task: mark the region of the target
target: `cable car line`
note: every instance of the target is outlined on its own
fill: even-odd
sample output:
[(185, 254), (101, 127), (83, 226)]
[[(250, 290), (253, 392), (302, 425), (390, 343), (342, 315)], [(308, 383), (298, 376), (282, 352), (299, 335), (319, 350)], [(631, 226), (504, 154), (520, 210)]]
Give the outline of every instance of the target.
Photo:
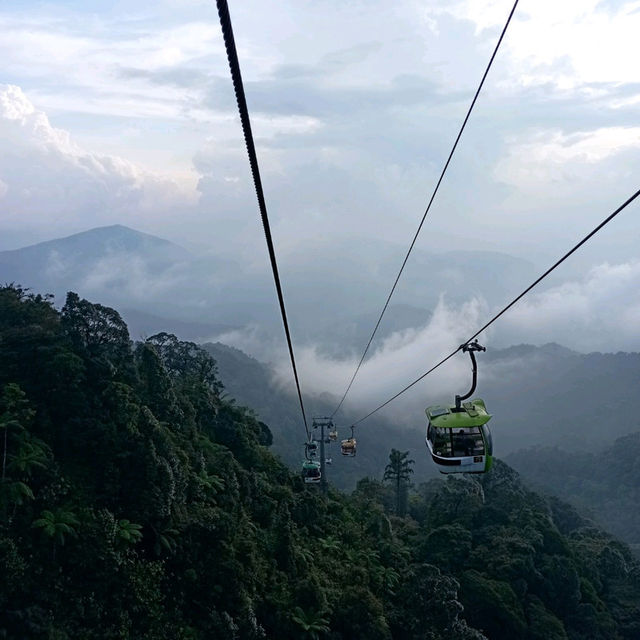
[(620, 213), (640, 195), (640, 190), (638, 190), (597, 226), (570, 250), (566, 253), (521, 293), (487, 322), (465, 342), (444, 358), (430, 369), (382, 404), (362, 418), (352, 424), (356, 426), (377, 412), (397, 398), (438, 368), (464, 348), (504, 314), (568, 258), (612, 220)]
[(267, 210), (259, 169), (258, 161), (251, 126), (241, 73), (228, 6), (226, 0), (216, 0), (219, 17), (233, 84), (250, 165), (270, 259), (275, 284), (298, 396), (301, 411), (308, 442), (312, 439), (307, 421), (299, 380), (283, 295), (276, 259), (275, 250), (271, 233)]
[(331, 415), (332, 418), (338, 412), (351, 388), (375, 336), (402, 274), (429, 212), (436, 195), (469, 119), (503, 39), (519, 1), (515, 0), (506, 22), (468, 110), (449, 155), (440, 175), (418, 227), (408, 249), (396, 278), (362, 355), (354, 373), (338, 405)]

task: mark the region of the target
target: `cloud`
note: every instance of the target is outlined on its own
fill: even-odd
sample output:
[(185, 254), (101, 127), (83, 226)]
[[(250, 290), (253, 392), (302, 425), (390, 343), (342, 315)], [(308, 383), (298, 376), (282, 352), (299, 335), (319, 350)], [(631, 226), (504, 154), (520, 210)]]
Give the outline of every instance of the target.
[(12, 85), (0, 85), (0, 137), (3, 141), (3, 152), (0, 158), (0, 179), (3, 185), (3, 224), (10, 225), (23, 221), (30, 225), (35, 223), (47, 226), (54, 224), (73, 228), (94, 226), (110, 222), (127, 222), (139, 225), (152, 216), (156, 219), (189, 202), (189, 196), (182, 191), (174, 181), (141, 169), (125, 159), (86, 151), (74, 142), (69, 132), (52, 127), (46, 114), (36, 109), (19, 87)]
[[(596, 82), (637, 82), (639, 77), (632, 50), (640, 24), (639, 2), (635, 1), (613, 3), (600, 0), (567, 0), (559, 3), (554, 0), (539, 0), (531, 3), (520, 4), (506, 38), (500, 55), (509, 67), (510, 82), (523, 85), (550, 84), (561, 90), (579, 90), (584, 85)], [(478, 34), (487, 29), (495, 30), (502, 26), (512, 5), (512, 0), (464, 0), (443, 5), (439, 2), (430, 3), (428, 11), (436, 14), (446, 12), (458, 18), (472, 21)]]
[[(497, 178), (517, 185), (521, 188), (537, 189), (542, 185), (550, 183), (555, 175), (569, 170), (576, 174), (616, 155), (628, 150), (634, 151), (640, 156), (640, 127), (608, 127), (589, 131), (566, 134), (557, 130), (538, 133), (513, 140), (509, 147), (508, 155), (495, 166), (494, 173)], [(602, 171), (599, 166), (595, 171)]]
[(495, 335), (503, 345), (525, 342), (537, 344), (555, 342), (582, 352), (600, 351), (609, 352), (620, 350), (629, 351), (640, 351), (640, 337), (637, 330), (640, 325), (640, 261), (636, 260), (617, 264), (603, 263), (591, 269), (584, 278), (563, 283), (527, 297), (508, 312), (495, 326)]
[[(569, 281), (528, 296), (494, 324), (479, 340), (486, 346), (497, 348), (524, 343), (541, 345), (554, 342), (581, 352), (639, 351), (640, 343), (637, 328), (640, 324), (640, 261), (617, 264), (603, 263), (594, 268), (581, 280)], [(482, 326), (498, 309), (489, 307), (483, 300), (476, 298), (459, 305), (451, 305), (442, 298), (429, 322), (423, 326), (393, 333), (374, 349), (362, 367), (344, 406), (343, 415), (351, 419), (362, 417), (424, 373)], [(468, 359), (461, 355), (455, 357), (390, 405), (389, 413), (400, 424), (414, 422), (417, 409), (431, 403), (451, 400), (454, 394), (465, 392), (471, 379)], [(324, 393), (330, 393), (337, 403), (355, 370), (360, 352), (342, 358), (328, 357), (321, 347), (311, 344), (296, 344), (295, 354), (303, 392), (311, 398)], [(290, 362), (283, 342), (265, 339), (260, 329), (231, 331), (218, 339), (248, 352), (261, 360), (273, 362), (276, 384), (294, 393)], [(503, 365), (499, 362), (484, 367), (481, 382), (493, 383), (504, 375)]]
[[(423, 327), (393, 333), (378, 345), (374, 345), (353, 386), (343, 410), (350, 415), (372, 409), (418, 377), (455, 348), (478, 327), (480, 318), (486, 314), (486, 304), (477, 298), (458, 306), (451, 306), (441, 299), (429, 322)], [(342, 396), (359, 360), (361, 353), (352, 353), (347, 357), (340, 359), (328, 357), (318, 345), (295, 345), (296, 360), (303, 392), (310, 395), (328, 393), (338, 400)], [(275, 383), (293, 393), (291, 366), (285, 346), (280, 340), (266, 340), (261, 330), (254, 328), (229, 332), (215, 339), (246, 351), (261, 360), (271, 362), (273, 366)], [(413, 406), (414, 401), (423, 402), (424, 398), (435, 401), (450, 397), (452, 387), (460, 391), (469, 383), (469, 361), (466, 357), (453, 359), (406, 394), (405, 400), (394, 408), (395, 416), (399, 415), (397, 406)]]

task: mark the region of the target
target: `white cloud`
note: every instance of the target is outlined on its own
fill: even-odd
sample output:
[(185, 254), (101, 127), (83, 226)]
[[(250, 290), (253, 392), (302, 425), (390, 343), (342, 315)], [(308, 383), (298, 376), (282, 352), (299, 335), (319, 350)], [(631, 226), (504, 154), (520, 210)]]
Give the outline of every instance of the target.
[[(640, 29), (640, 1), (625, 2), (615, 10), (600, 0), (537, 0), (533, 2), (520, 3), (504, 43), (501, 58), (507, 61), (512, 81), (526, 85), (550, 83), (560, 89), (574, 89), (585, 83), (610, 82), (639, 82), (640, 74), (634, 53), (637, 49), (637, 34)], [(450, 3), (443, 9), (460, 19), (469, 19), (475, 24), (477, 34), (485, 29), (502, 27), (512, 5), (512, 0), (464, 0), (459, 2)]]
[(129, 221), (134, 224), (142, 222), (151, 215), (156, 219), (189, 202), (189, 197), (171, 180), (144, 170), (122, 158), (92, 153), (75, 144), (68, 132), (52, 127), (45, 113), (36, 109), (18, 86), (0, 84), (0, 138), (3, 142), (3, 152), (0, 158), (0, 179), (4, 185), (3, 223), (10, 224), (19, 222), (40, 223), (47, 226), (53, 223), (68, 227), (95, 226), (102, 223)]
[(508, 152), (497, 164), (494, 169), (494, 176), (497, 180), (509, 183), (527, 191), (535, 191), (553, 184), (555, 189), (558, 176), (566, 175), (567, 171), (576, 176), (585, 177), (593, 172), (602, 171), (596, 165), (625, 151), (640, 151), (640, 127), (609, 127), (570, 134), (565, 134), (559, 130), (539, 132), (513, 138), (508, 145)]
[[(474, 299), (456, 308), (448, 305), (442, 298), (428, 324), (423, 327), (394, 333), (387, 338), (376, 348), (375, 342), (351, 389), (346, 406), (351, 411), (366, 411), (374, 408), (373, 404), (379, 404), (417, 378), (456, 348), (459, 344), (475, 331), (487, 312), (486, 304), (478, 299)], [(361, 354), (352, 354), (348, 357), (340, 360), (323, 355), (316, 346), (297, 346), (296, 359), (304, 390), (317, 393), (328, 392), (340, 399), (354, 371)], [(462, 391), (469, 381), (469, 363), (466, 357), (455, 357), (407, 393), (407, 398), (426, 396), (430, 401), (444, 400), (450, 396), (452, 387)], [(291, 379), (291, 364), (284, 358), (279, 358), (275, 360), (276, 376), (281, 385), (289, 387)]]
[[(137, 254), (118, 251), (109, 254), (97, 262), (91, 272), (86, 275), (79, 286), (80, 290), (85, 291), (89, 294), (107, 295), (117, 291), (122, 298), (129, 298), (140, 304), (160, 298), (164, 295), (173, 295), (186, 278), (181, 264), (176, 264), (170, 269), (163, 269), (161, 278), (150, 266), (144, 258)], [(50, 263), (50, 268), (60, 267), (55, 260)]]
[(526, 298), (511, 309), (495, 327), (495, 333), (503, 345), (524, 342), (540, 344), (552, 341), (583, 352), (598, 351), (610, 352), (619, 350), (632, 351), (640, 350), (640, 336), (637, 331), (640, 324), (640, 260), (617, 264), (603, 263), (593, 268), (583, 279), (567, 282)]

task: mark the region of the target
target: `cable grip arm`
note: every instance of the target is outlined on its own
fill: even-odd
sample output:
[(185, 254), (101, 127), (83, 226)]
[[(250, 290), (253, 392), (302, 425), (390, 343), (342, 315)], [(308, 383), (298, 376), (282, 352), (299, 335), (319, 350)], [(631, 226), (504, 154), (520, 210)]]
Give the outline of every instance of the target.
[(461, 345), (460, 348), (464, 352), (469, 353), (472, 364), (472, 385), (468, 393), (462, 396), (458, 395), (455, 396), (455, 403), (456, 411), (461, 411), (461, 402), (467, 399), (475, 392), (477, 381), (477, 364), (475, 356), (475, 351), (486, 351), (486, 348), (480, 345), (476, 339), (474, 341)]

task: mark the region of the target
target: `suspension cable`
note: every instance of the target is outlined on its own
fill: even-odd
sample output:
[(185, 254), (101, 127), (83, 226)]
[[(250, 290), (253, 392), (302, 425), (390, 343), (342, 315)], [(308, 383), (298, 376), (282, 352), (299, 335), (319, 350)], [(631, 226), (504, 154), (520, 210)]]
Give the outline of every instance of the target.
[(400, 396), (442, 365), (451, 358), (467, 344), (476, 338), (512, 307), (569, 257), (612, 220), (640, 195), (640, 190), (638, 190), (562, 257), (557, 261), (521, 293), (473, 334), (468, 340), (444, 358), (430, 369), (382, 404), (362, 418), (353, 423), (354, 427), (374, 414)]
[(518, 4), (519, 0), (515, 0), (503, 29), (468, 110), (439, 178), (433, 191), (427, 206), (407, 252), (370, 337), (358, 364), (338, 405), (331, 415), (331, 418), (338, 412), (351, 388), (375, 336), (402, 274), (429, 212), (436, 195), (469, 119), (483, 86)]
[(308, 440), (312, 439), (308, 425), (298, 375), (282, 289), (277, 265), (275, 252), (260, 174), (256, 150), (253, 137), (238, 57), (234, 39), (231, 20), (226, 0), (216, 0), (219, 17), (236, 98), (243, 132), (262, 221), (281, 313), (293, 371), (300, 407)]

